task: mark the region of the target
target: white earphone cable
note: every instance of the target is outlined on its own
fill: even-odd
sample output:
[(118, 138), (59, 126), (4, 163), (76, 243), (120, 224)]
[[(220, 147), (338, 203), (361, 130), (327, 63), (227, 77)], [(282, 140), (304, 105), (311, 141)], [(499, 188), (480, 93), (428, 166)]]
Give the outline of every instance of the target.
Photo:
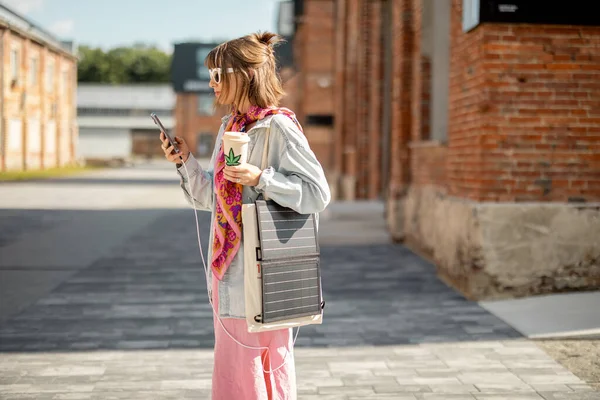
[[(186, 174), (189, 190), (189, 195), (192, 201), (192, 207), (194, 212), (197, 236), (200, 254), (205, 272), (207, 287), (207, 295), (214, 315), (219, 322), (220, 326), (229, 337), (240, 346), (252, 350), (266, 350), (265, 358), (268, 356), (270, 351), (268, 347), (262, 346), (258, 347), (246, 345), (235, 339), (225, 327), (214, 307), (210, 293), (209, 282), (209, 273), (203, 252), (202, 247), (199, 229), (199, 225), (196, 206), (195, 208), (195, 200), (192, 189), (192, 184), (186, 164), (182, 161)], [(283, 367), (287, 363), (290, 352), (288, 349), (281, 365), (275, 369), (272, 369), (268, 371), (264, 369), (264, 360), (261, 355), (261, 359), (263, 366), (263, 373), (272, 373)], [(300, 328), (298, 327), (293, 341), (292, 348), (294, 347)], [(191, 153), (188, 157), (192, 157)]]

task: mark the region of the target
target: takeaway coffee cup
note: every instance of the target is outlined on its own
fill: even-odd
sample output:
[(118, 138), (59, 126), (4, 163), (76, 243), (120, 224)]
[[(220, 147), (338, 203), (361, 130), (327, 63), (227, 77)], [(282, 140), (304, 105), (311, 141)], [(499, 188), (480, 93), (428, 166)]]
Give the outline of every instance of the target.
[(223, 149), (225, 157), (225, 162), (227, 166), (237, 166), (247, 162), (248, 152), (248, 144), (250, 140), (247, 134), (242, 132), (225, 132), (223, 135)]

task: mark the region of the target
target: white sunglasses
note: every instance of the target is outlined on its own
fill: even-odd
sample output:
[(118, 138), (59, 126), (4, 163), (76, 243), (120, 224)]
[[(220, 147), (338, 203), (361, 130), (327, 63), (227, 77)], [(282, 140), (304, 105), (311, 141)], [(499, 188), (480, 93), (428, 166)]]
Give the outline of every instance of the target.
[[(217, 84), (221, 82), (221, 76), (222, 72), (221, 68), (216, 68), (212, 69), (209, 69), (210, 78)], [(226, 71), (228, 73), (233, 73), (235, 69), (231, 68), (227, 68)]]

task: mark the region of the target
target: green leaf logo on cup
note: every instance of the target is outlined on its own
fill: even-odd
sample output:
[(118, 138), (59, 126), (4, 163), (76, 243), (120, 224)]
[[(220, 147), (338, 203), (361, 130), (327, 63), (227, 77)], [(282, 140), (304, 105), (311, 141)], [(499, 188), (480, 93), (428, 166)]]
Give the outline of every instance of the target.
[(230, 148), (229, 153), (229, 154), (225, 156), (226, 165), (229, 166), (236, 166), (240, 165), (241, 154), (237, 156), (234, 153), (234, 152), (233, 148)]
[(247, 162), (248, 154), (248, 144), (250, 140), (247, 134), (240, 132), (225, 132), (223, 135), (223, 151), (225, 155), (225, 160), (226, 166), (238, 166)]

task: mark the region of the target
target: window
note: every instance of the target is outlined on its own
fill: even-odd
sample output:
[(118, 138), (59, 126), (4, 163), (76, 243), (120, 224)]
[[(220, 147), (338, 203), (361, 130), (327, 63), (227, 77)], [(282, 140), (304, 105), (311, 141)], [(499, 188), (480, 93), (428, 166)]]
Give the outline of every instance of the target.
[(295, 23), (294, 18), (294, 6), (295, 6), (293, 1), (288, 1), (284, 2), (280, 2), (279, 5), (278, 28), (278, 33), (284, 36), (292, 36), (294, 32), (294, 27)]
[(326, 114), (322, 115), (312, 114), (306, 116), (306, 125), (323, 126), (333, 126), (334, 124), (334, 119), (333, 115)]
[(30, 61), (30, 71), (29, 81), (31, 86), (37, 86), (38, 82), (39, 66), (39, 61), (37, 57), (32, 57)]
[(209, 93), (202, 93), (198, 95), (198, 113), (201, 115), (214, 115), (214, 96)]
[(46, 83), (46, 87), (47, 91), (52, 91), (54, 86), (54, 60), (50, 60), (48, 63), (47, 72)]
[(201, 80), (210, 81), (210, 75), (208, 69), (204, 64), (204, 61), (206, 57), (211, 50), (210, 48), (206, 47), (201, 47), (197, 49), (196, 55), (197, 75)]
[(68, 70), (64, 70), (62, 71), (61, 82), (61, 94), (65, 94), (67, 92), (68, 86), (69, 72)]
[(463, 31), (466, 32), (476, 27), (479, 23), (480, 4), (480, 0), (463, 0), (463, 10), (462, 23)]
[(11, 76), (11, 80), (18, 80), (19, 70), (19, 50), (17, 49), (12, 49), (10, 55), (10, 64)]

